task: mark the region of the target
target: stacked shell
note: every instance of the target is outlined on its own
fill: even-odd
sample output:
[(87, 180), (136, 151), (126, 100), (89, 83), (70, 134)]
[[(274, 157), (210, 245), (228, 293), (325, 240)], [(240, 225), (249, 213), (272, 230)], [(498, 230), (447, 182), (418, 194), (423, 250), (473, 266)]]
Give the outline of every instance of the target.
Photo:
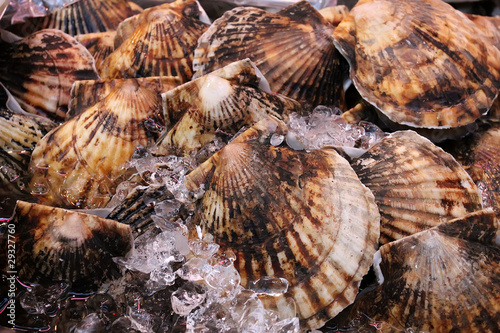
[(332, 150), (296, 151), (286, 147), (276, 147), (269, 143), (273, 135), (286, 135), (286, 127), (278, 120), (268, 117), (243, 133), (188, 175), (185, 181), (188, 189), (193, 190), (203, 185), (207, 190), (203, 199), (198, 223), (202, 233), (210, 233), (223, 248), (233, 250), (236, 255), (235, 266), (240, 274), (243, 287), (264, 276), (285, 277), (291, 285), (284, 296), (264, 300), (268, 306), (280, 308), (286, 297), (292, 297), (296, 301), (298, 314), (304, 327), (318, 328), (348, 305), (354, 301), (362, 277), (367, 273), (377, 246), (379, 234), (379, 216), (372, 194), (360, 181), (346, 160)]

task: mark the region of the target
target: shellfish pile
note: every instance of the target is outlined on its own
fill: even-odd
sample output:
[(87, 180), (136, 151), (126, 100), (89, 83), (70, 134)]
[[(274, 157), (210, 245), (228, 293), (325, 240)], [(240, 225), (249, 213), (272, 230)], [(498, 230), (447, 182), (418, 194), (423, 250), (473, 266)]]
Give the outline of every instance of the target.
[[(14, 329), (62, 332), (281, 332), (353, 330), (414, 331), (442, 332), (457, 331), (500, 331), (500, 167), (500, 132), (499, 119), (500, 59), (498, 18), (462, 13), (441, 0), (361, 0), (351, 9), (341, 5), (318, 10), (305, 0), (273, 12), (250, 6), (231, 8), (212, 22), (196, 0), (178, 0), (145, 9), (124, 0), (78, 0), (41, 18), (31, 19), (3, 30), (0, 52), (0, 218), (0, 267), (5, 284), (1, 284), (0, 325)], [(15, 320), (1, 313), (13, 303)]]

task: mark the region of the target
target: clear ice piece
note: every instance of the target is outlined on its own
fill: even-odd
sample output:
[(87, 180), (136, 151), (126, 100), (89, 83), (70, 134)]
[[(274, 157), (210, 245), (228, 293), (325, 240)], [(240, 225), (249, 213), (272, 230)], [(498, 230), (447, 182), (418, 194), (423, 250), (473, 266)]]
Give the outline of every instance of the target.
[(287, 280), (283, 278), (269, 277), (265, 276), (255, 281), (250, 282), (248, 289), (252, 290), (258, 294), (263, 294), (271, 296), (278, 296), (287, 292), (289, 284)]
[(176, 272), (178, 276), (185, 280), (192, 281), (197, 281), (202, 280), (212, 271), (212, 267), (207, 260), (202, 258), (195, 257), (190, 259), (179, 269)]
[(220, 246), (218, 244), (211, 242), (207, 242), (203, 240), (197, 239), (193, 239), (189, 240), (189, 247), (191, 251), (192, 251), (194, 255), (204, 258), (209, 258), (213, 256), (218, 251)]
[(224, 267), (226, 266), (215, 266), (205, 279), (206, 282), (210, 288), (215, 297), (218, 297), (222, 299), (229, 300), (233, 299), (238, 291), (238, 287), (240, 283), (241, 279), (239, 274), (236, 269), (232, 266)]
[(300, 331), (300, 327), (299, 318), (297, 317), (296, 317), (288, 319), (282, 320), (276, 323), (272, 326), (270, 331), (273, 333), (299, 333)]
[(172, 292), (171, 300), (172, 308), (174, 312), (182, 316), (186, 316), (194, 309), (198, 306), (202, 304), (205, 299), (206, 295), (206, 291), (202, 286), (192, 283), (187, 283), (184, 285), (173, 293)]
[(98, 333), (105, 332), (105, 329), (106, 325), (103, 319), (101, 319), (97, 313), (91, 313), (84, 318), (75, 326), (74, 333)]

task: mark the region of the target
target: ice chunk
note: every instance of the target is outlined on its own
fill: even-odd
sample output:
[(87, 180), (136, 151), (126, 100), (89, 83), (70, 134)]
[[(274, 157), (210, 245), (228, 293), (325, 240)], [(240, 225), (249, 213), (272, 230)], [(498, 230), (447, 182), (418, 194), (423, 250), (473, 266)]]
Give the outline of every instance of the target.
[(99, 316), (97, 313), (92, 313), (88, 315), (85, 318), (77, 324), (73, 332), (76, 333), (97, 333), (104, 332), (105, 330), (106, 325), (105, 321), (101, 318)]
[(211, 289), (210, 290), (211, 294), (223, 300), (230, 300), (234, 298), (238, 291), (238, 287), (241, 279), (239, 274), (236, 269), (232, 265), (227, 267), (218, 265), (219, 266), (215, 266), (205, 279), (206, 282)]
[(212, 267), (206, 259), (194, 257), (190, 259), (178, 270), (176, 272), (178, 276), (185, 280), (192, 281), (197, 281), (202, 280), (212, 271)]
[(194, 309), (198, 306), (202, 304), (205, 299), (206, 295), (206, 290), (200, 285), (193, 283), (186, 283), (179, 289), (172, 293), (171, 300), (172, 308), (174, 312), (182, 316), (186, 316)]
[(278, 296), (287, 292), (289, 284), (287, 280), (283, 278), (269, 277), (266, 276), (250, 283), (248, 289), (252, 290), (258, 294), (263, 294), (271, 296)]
[(189, 314), (186, 321), (186, 332), (237, 332), (237, 325), (233, 319), (229, 310), (220, 303), (216, 302), (208, 304)]
[(282, 320), (274, 324), (271, 329), (270, 332), (275, 333), (296, 333), (300, 332), (300, 325), (298, 317)]
[(204, 258), (209, 258), (213, 256), (219, 249), (219, 245), (215, 243), (202, 240), (198, 239), (193, 239), (189, 240), (189, 247), (191, 251), (192, 251), (194, 255)]

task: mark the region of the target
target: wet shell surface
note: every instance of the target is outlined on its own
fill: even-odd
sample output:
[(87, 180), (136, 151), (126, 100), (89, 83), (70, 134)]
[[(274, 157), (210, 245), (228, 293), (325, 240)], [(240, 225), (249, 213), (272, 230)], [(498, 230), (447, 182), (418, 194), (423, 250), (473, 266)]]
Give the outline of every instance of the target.
[(261, 9), (249, 7), (239, 7), (227, 12), (213, 23), (200, 39), (193, 64), (196, 73), (194, 77), (200, 77), (216, 69), (238, 60), (249, 58), (253, 61), (269, 82), (272, 91), (277, 92), (291, 98), (314, 106), (319, 104), (331, 106), (342, 106), (344, 102), (342, 88), (342, 81), (340, 64), (341, 58), (332, 41), (333, 27), (306, 1), (301, 1), (276, 13), (271, 13)]
[[(120, 177), (125, 171), (119, 167), (129, 160), (138, 144), (145, 146), (150, 142), (156, 140), (159, 134), (154, 131), (154, 124), (160, 124), (161, 98), (155, 93), (138, 85), (133, 81), (127, 80), (117, 87), (105, 98), (81, 114), (53, 130), (40, 141), (33, 152), (30, 167), (32, 175), (30, 187), (43, 203), (65, 207), (96, 208), (104, 206), (113, 194)], [(147, 122), (151, 122), (151, 128)]]
[(96, 67), (98, 73), (100, 73), (102, 64), (105, 58), (114, 51), (114, 38), (116, 34), (116, 31), (109, 31), (105, 32), (101, 32), (79, 35), (75, 37), (79, 42), (87, 48), (94, 58)]
[(500, 332), (500, 294), (497, 289), (500, 284), (500, 227), (499, 220), (491, 210), (484, 210), (454, 220), (422, 232), (385, 245), (380, 248), (380, 261), (379, 269), (385, 278), (379, 287), (360, 298), (355, 308), (373, 321), (378, 322), (379, 330), (383, 332), (400, 332), (410, 330), (417, 332)]
[(17, 42), (10, 44), (0, 42), (0, 80), (20, 104), (23, 109), (31, 113), (42, 115), (57, 119), (64, 119), (70, 97), (71, 86), (75, 80), (84, 80), (97, 79), (94, 60), (89, 51), (72, 37), (58, 30), (49, 29), (37, 32)]
[(125, 19), (138, 13), (139, 7), (137, 6), (132, 7), (127, 0), (79, 0), (61, 8), (44, 17), (29, 18), (27, 22), (13, 27), (13, 32), (21, 36), (25, 36), (39, 30), (46, 29), (58, 29), (72, 36), (100, 32), (116, 30), (119, 24)]
[(251, 282), (265, 276), (286, 278), (290, 284), (286, 295), (265, 301), (279, 308), (285, 297), (291, 297), (295, 300), (302, 327), (318, 328), (354, 301), (362, 276), (367, 273), (377, 246), (379, 234), (379, 216), (372, 194), (359, 180), (347, 162), (333, 150), (295, 151), (285, 147), (275, 147), (268, 143), (273, 134), (278, 135), (286, 134), (286, 127), (279, 121), (269, 118), (261, 121), (238, 137), (185, 177), (187, 189), (193, 190), (204, 184), (206, 190), (202, 203), (202, 211), (199, 224), (202, 233), (211, 233), (222, 248), (231, 249), (236, 255), (235, 266), (241, 276), (241, 284), (245, 287)]
[(126, 39), (104, 60), (100, 74), (103, 79), (156, 76), (179, 76), (184, 83), (190, 80), (193, 74), (191, 69), (193, 56), (198, 39), (208, 26), (198, 19), (199, 11), (196, 1), (192, 0), (178, 0), (172, 5), (168, 3), (146, 11), (137, 17), (137, 27), (131, 35)]
[(21, 281), (50, 284), (54, 281), (69, 280), (75, 290), (84, 290), (94, 288), (109, 278), (121, 276), (119, 268), (111, 258), (118, 256), (124, 256), (132, 249), (133, 241), (130, 226), (89, 214), (20, 201), (18, 201), (12, 221), (16, 226), (16, 265)]
[(130, 81), (144, 88), (155, 92), (159, 95), (180, 85), (182, 81), (178, 78), (172, 77), (148, 77), (146, 78), (116, 79), (114, 80), (89, 80), (75, 81), (71, 91), (71, 97), (66, 118), (69, 119), (79, 114), (94, 105), (105, 97), (118, 86), (123, 84), (124, 81)]
[(494, 17), (484, 16), (480, 15), (466, 14), (468, 18), (476, 24), (486, 35), (493, 43), (496, 47), (500, 49), (500, 17)]
[(390, 0), (360, 0), (335, 30), (334, 36), (337, 47), (350, 63), (352, 80), (362, 97), (375, 106), (394, 122), (414, 127), (437, 128), (446, 128), (463, 126), (473, 122), (488, 111), (497, 95), (500, 84), (500, 52), (484, 34), (476, 24), (444, 2), (437, 0), (402, 1)]
[(354, 161), (352, 165), (360, 179), (373, 193), (381, 214), (381, 233), (380, 242), (384, 244), (432, 227), (454, 218), (459, 217), (482, 208), (480, 193), (470, 176), (452, 156), (419, 135), (412, 131), (400, 131), (392, 134), (379, 142), (364, 154)]

